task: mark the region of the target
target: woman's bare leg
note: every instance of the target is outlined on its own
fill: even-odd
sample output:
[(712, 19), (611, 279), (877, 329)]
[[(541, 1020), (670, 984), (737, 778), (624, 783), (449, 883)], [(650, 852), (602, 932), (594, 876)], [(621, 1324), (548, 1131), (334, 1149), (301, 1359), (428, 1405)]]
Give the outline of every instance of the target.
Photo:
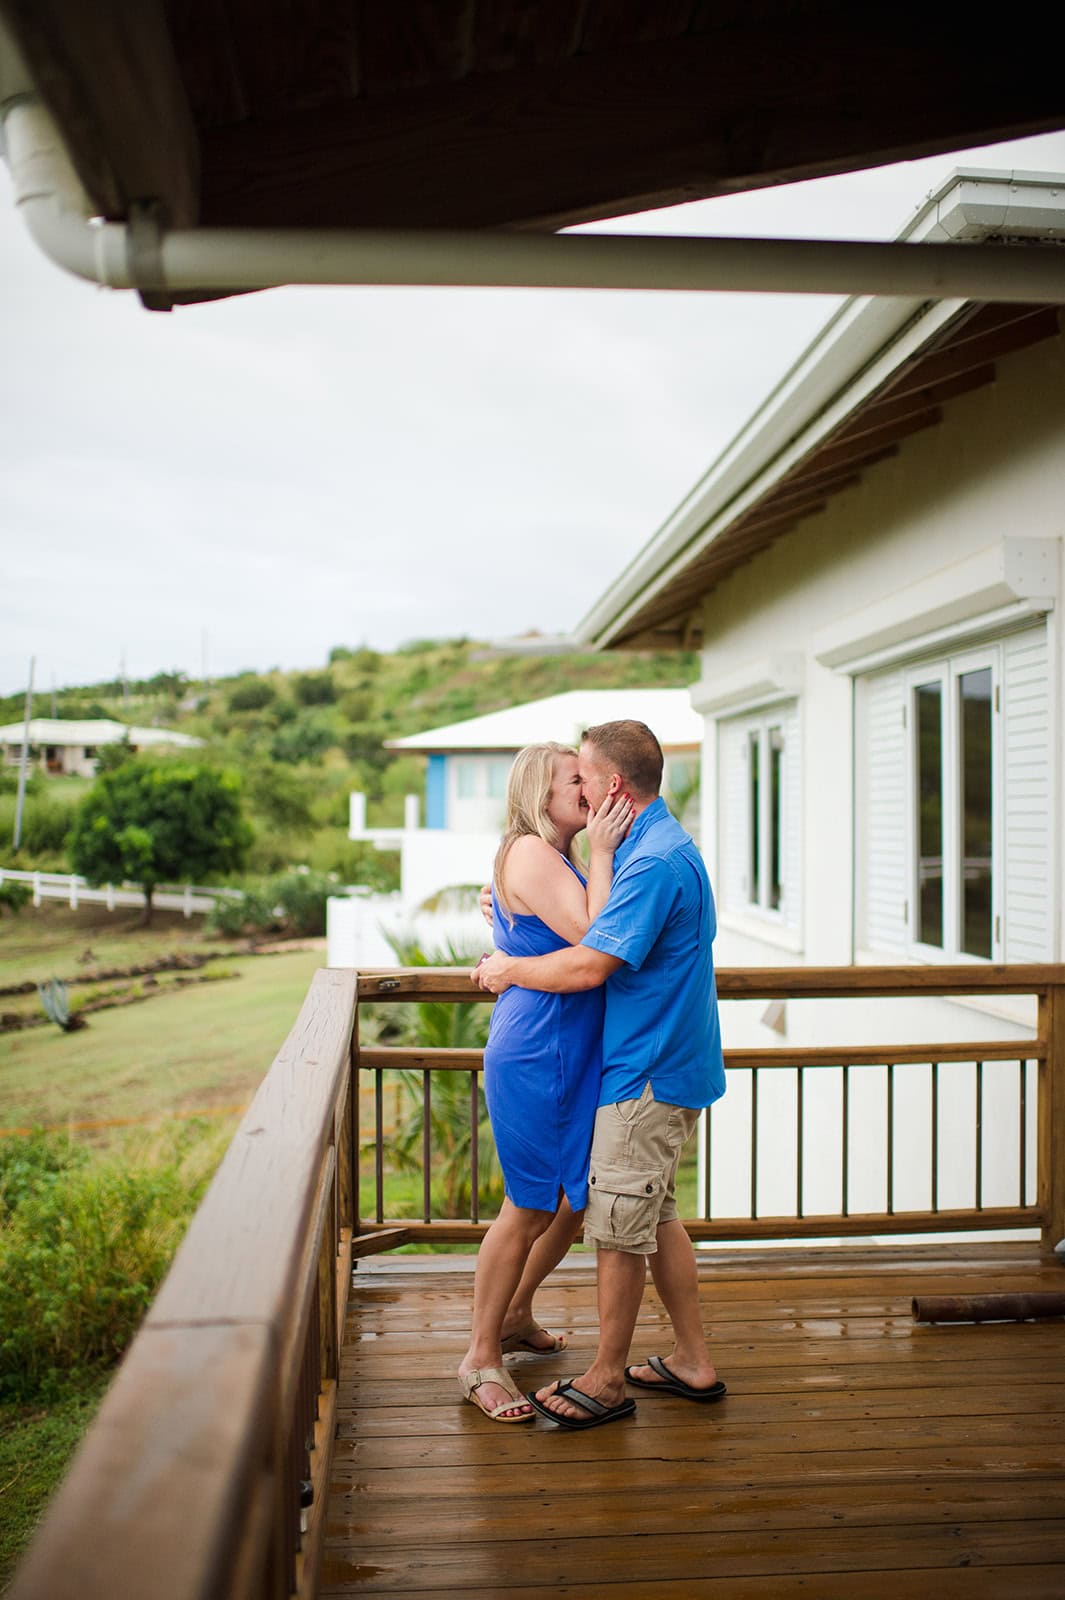
[[(537, 1240), (550, 1230), (554, 1220), (550, 1212), (517, 1207), (504, 1197), (499, 1214), (488, 1230), (479, 1250), (475, 1275), (473, 1318), (470, 1344), (459, 1368), (460, 1376), (471, 1370), (502, 1365), (501, 1339), (504, 1316), (522, 1277), (528, 1258)], [(509, 1397), (501, 1387), (488, 1383), (478, 1391), (481, 1403), (489, 1410), (505, 1403)], [(531, 1414), (532, 1408), (525, 1402), (515, 1403), (506, 1414)]]
[[(541, 1284), (565, 1256), (583, 1227), (583, 1210), (575, 1213), (563, 1194), (559, 1206), (549, 1227), (537, 1238), (530, 1251), (519, 1281), (512, 1296), (502, 1324), (502, 1337), (520, 1333), (535, 1342), (534, 1335), (542, 1331), (533, 1315), (533, 1296)], [(545, 1335), (542, 1348), (550, 1351), (552, 1335)]]

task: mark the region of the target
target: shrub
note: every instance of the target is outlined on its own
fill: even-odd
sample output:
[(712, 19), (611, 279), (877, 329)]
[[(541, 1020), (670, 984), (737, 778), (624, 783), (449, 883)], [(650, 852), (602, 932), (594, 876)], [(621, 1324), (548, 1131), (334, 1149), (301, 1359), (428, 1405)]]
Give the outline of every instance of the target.
[[(31, 859), (35, 865), (50, 867), (53, 862), (64, 867), (67, 840), (75, 821), (77, 806), (47, 793), (35, 794), (28, 790), (23, 811), (19, 861), (24, 867)], [(0, 830), (10, 842), (17, 802), (14, 796), (4, 796), (0, 809)]]
[(232, 938), (268, 931), (276, 925), (274, 914), (274, 902), (268, 898), (265, 892), (247, 890), (241, 898), (219, 897), (206, 918), (205, 928), (208, 933), (227, 938)]
[(6, 879), (0, 883), (0, 913), (5, 907), (15, 915), (28, 904), (32, 897), (31, 885), (15, 880)]
[(327, 898), (337, 890), (335, 875), (297, 869), (271, 880), (259, 889), (247, 891), (240, 901), (227, 899), (217, 901), (207, 920), (208, 930), (226, 937), (272, 933), (284, 934), (295, 937), (316, 936), (325, 933)]
[(294, 763), (316, 760), (337, 741), (332, 726), (312, 716), (299, 719), (280, 728), (273, 738), (271, 745), (271, 755), (275, 761)]
[(72, 1170), (85, 1164), (88, 1151), (65, 1134), (48, 1135), (38, 1129), (28, 1137), (11, 1137), (0, 1139), (0, 1225), (15, 1211), (24, 1198), (54, 1185)]
[(274, 881), (271, 888), (282, 914), (284, 928), (296, 936), (312, 936), (324, 934), (326, 926), (326, 901), (336, 890), (337, 885), (333, 878), (324, 874), (297, 870)]
[(111, 1155), (91, 1161), (82, 1153), (74, 1155), (69, 1140), (38, 1135), (35, 1140), (0, 1141), (0, 1146), (18, 1144), (15, 1152), (3, 1149), (0, 1159), (6, 1213), (0, 1221), (0, 1397), (22, 1401), (46, 1399), (62, 1392), (72, 1377), (82, 1378), (87, 1368), (111, 1366), (130, 1341), (170, 1261), (221, 1152), (227, 1129), (215, 1128), (206, 1139), (203, 1123), (192, 1122), (116, 1148)]
[(299, 674), (295, 679), (293, 686), (296, 698), (304, 706), (331, 704), (337, 699), (336, 689), (331, 673), (327, 672)]
[(311, 801), (317, 786), (318, 779), (310, 780), (287, 769), (260, 760), (245, 773), (245, 788), (251, 810), (275, 828), (290, 830), (308, 830), (312, 825)]
[(274, 687), (267, 680), (253, 678), (238, 683), (228, 696), (228, 707), (231, 712), (254, 711), (263, 709), (272, 704), (277, 697)]

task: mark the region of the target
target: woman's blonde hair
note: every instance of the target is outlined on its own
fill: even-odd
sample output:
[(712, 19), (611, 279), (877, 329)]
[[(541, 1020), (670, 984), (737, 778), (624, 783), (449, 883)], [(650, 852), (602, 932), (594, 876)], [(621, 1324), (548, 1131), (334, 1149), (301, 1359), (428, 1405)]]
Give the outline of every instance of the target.
[(513, 917), (507, 906), (502, 887), (502, 874), (505, 860), (516, 839), (526, 835), (537, 835), (554, 848), (558, 849), (558, 832), (547, 812), (558, 757), (576, 757), (577, 751), (573, 748), (551, 740), (526, 746), (516, 756), (508, 775), (504, 830), (493, 865), (493, 879), (497, 900), (512, 923)]

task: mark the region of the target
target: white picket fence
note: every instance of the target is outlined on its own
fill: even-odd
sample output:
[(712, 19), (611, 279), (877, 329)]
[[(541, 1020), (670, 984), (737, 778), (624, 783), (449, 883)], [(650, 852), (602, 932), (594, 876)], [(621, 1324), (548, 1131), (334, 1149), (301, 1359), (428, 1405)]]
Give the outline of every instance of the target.
[[(0, 866), (0, 883), (9, 880), (31, 884), (33, 903), (37, 907), (46, 899), (65, 900), (73, 910), (83, 903), (102, 903), (110, 910), (124, 906), (144, 906), (145, 898), (142, 889), (132, 884), (90, 886), (84, 878), (76, 875), (18, 870)], [(180, 909), (187, 919), (195, 914), (209, 912), (218, 898), (241, 898), (241, 891), (227, 888), (165, 885), (157, 888), (153, 895), (153, 906), (162, 909)]]

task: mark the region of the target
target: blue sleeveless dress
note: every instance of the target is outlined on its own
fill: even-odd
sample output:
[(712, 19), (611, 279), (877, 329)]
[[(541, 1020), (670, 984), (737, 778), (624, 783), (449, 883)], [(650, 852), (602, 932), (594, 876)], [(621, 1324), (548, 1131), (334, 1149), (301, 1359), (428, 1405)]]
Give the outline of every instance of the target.
[[(512, 987), (500, 996), (494, 1004), (484, 1059), (486, 1101), (509, 1200), (516, 1206), (554, 1212), (561, 1188), (575, 1212), (586, 1206), (590, 1147), (601, 1079), (604, 988), (563, 995)], [(495, 946), (510, 956), (538, 956), (570, 946), (534, 914), (515, 915), (512, 925), (493, 890)], [(583, 885), (584, 877), (566, 861)]]

